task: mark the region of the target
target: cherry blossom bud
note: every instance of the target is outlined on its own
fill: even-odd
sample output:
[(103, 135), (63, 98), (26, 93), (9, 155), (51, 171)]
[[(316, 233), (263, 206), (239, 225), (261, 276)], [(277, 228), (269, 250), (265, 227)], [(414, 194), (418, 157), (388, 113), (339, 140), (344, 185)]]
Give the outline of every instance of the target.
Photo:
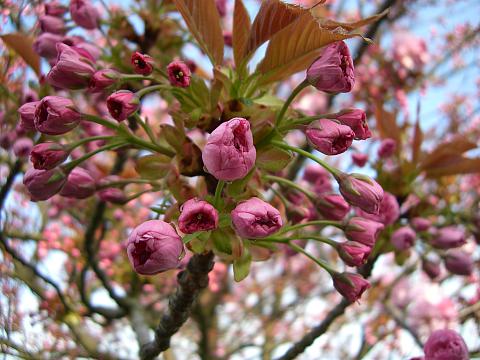
[(132, 231), (128, 239), (127, 246), (127, 252), (130, 263), (136, 272), (143, 275), (152, 275), (172, 269), (176, 269), (179, 265), (184, 249), (182, 240), (173, 227), (169, 224), (160, 220), (149, 220), (138, 226)]
[(327, 155), (336, 155), (345, 152), (351, 145), (355, 134), (349, 126), (343, 125), (329, 119), (322, 119), (311, 122), (305, 131), (308, 140), (315, 149)]
[(445, 257), (445, 266), (448, 271), (454, 274), (459, 275), (469, 276), (473, 271), (473, 267), (474, 265), (473, 260), (470, 255), (460, 250), (452, 250), (447, 253)]
[(452, 330), (446, 329), (434, 331), (430, 336), (424, 346), (425, 360), (469, 360), (469, 351), (463, 339), (459, 334)]
[(397, 146), (396, 142), (394, 139), (388, 138), (381, 141), (378, 151), (378, 156), (381, 158), (387, 158), (391, 156), (395, 153)]
[(107, 99), (107, 107), (109, 112), (112, 117), (118, 121), (123, 121), (129, 116), (133, 114), (138, 108), (140, 103), (138, 97), (133, 92), (126, 90), (120, 90), (110, 95)]
[(139, 53), (140, 52), (136, 52), (132, 54), (131, 61), (132, 66), (133, 64), (134, 71), (135, 73), (140, 74), (146, 76), (150, 75), (153, 71), (154, 61), (152, 57), (148, 55)]
[(46, 142), (35, 145), (32, 149), (30, 153), (30, 159), (35, 169), (49, 170), (59, 165), (65, 161), (69, 155), (69, 152), (61, 144), (54, 142)]
[(360, 167), (364, 167), (366, 164), (368, 160), (368, 155), (360, 153), (353, 153), (352, 156), (352, 161), (356, 166)]
[(220, 16), (221, 17), (225, 17), (227, 12), (227, 5), (226, 0), (215, 0), (216, 7)]
[(65, 28), (65, 24), (62, 18), (60, 18), (53, 16), (45, 15), (43, 15), (39, 17), (39, 24), (40, 28), (43, 33), (64, 34), (66, 30)]
[(172, 62), (167, 66), (167, 72), (170, 82), (171, 86), (183, 87), (187, 87), (190, 85), (190, 81), (191, 73), (189, 68), (183, 61), (176, 60)]
[(46, 81), (51, 85), (63, 89), (80, 89), (88, 87), (91, 78), (95, 72), (95, 69), (90, 59), (79, 54), (78, 50), (63, 43), (56, 43), (57, 55), (57, 61), (46, 76)]
[(350, 210), (350, 206), (341, 195), (337, 194), (320, 194), (317, 199), (316, 204), (316, 208), (319, 213), (326, 219), (333, 220), (342, 220)]
[(34, 117), (36, 108), (40, 101), (35, 101), (33, 102), (29, 102), (22, 105), (18, 110), (18, 112), (20, 116), (20, 122), (19, 124), (22, 129), (27, 131), (34, 130), (35, 130)]
[(455, 226), (448, 226), (442, 228), (432, 236), (431, 243), (432, 246), (439, 249), (447, 249), (460, 247), (466, 243), (465, 234), (463, 230)]
[(40, 56), (49, 59), (54, 59), (57, 55), (57, 51), (56, 44), (62, 42), (63, 36), (61, 35), (50, 33), (41, 33), (36, 39), (33, 44), (33, 48), (36, 53)]
[(217, 229), (219, 219), (218, 212), (211, 204), (205, 201), (196, 199), (190, 199), (184, 203), (180, 209), (181, 213), (178, 219), (178, 228), (184, 233), (190, 234), (199, 231), (205, 231)]
[(24, 137), (16, 140), (13, 146), (13, 150), (15, 155), (18, 157), (27, 157), (30, 153), (31, 150), (33, 146), (33, 141), (29, 138)]
[(364, 264), (367, 260), (369, 256), (371, 251), (371, 247), (357, 242), (348, 241), (338, 244), (338, 251), (339, 255), (344, 262), (349, 266), (360, 266)]
[(388, 192), (384, 192), (384, 196), (380, 205), (380, 209), (378, 214), (371, 214), (361, 210), (362, 209), (356, 209), (356, 212), (359, 216), (382, 223), (386, 226), (393, 224), (399, 217), (400, 213), (400, 208), (397, 200), (395, 196)]
[(415, 217), (410, 222), (412, 227), (418, 232), (420, 232), (428, 230), (432, 224), (431, 221), (425, 218), (419, 217)]
[(60, 192), (61, 196), (79, 199), (84, 199), (93, 195), (95, 191), (96, 186), (95, 181), (91, 175), (88, 171), (79, 167), (77, 167), (72, 170), (68, 176), (67, 181), (64, 186)]
[(441, 273), (440, 263), (435, 262), (427, 259), (423, 259), (422, 264), (422, 268), (423, 270), (428, 276), (432, 280), (438, 277)]
[(225, 31), (224, 33), (223, 31), (223, 36), (224, 42), (226, 46), (231, 47), (233, 46), (233, 36), (231, 32), (229, 31)]
[(40, 201), (48, 199), (58, 193), (66, 182), (66, 177), (60, 169), (44, 170), (39, 170), (31, 168), (25, 173), (23, 182), (31, 196), (31, 201)]
[(404, 226), (394, 231), (391, 237), (391, 241), (393, 246), (398, 250), (405, 250), (413, 246), (415, 242), (416, 238), (416, 233), (408, 226)]
[(352, 217), (348, 222), (345, 227), (345, 234), (348, 239), (354, 241), (361, 243), (368, 246), (372, 247), (374, 246), (379, 234), (383, 229), (384, 225), (378, 222), (371, 220), (359, 217)]
[(320, 57), (313, 62), (307, 70), (307, 81), (320, 91), (324, 91), (329, 93), (350, 92), (353, 87), (355, 82), (353, 62), (347, 45), (343, 41), (339, 41), (326, 46)]
[(89, 91), (92, 93), (100, 92), (117, 82), (119, 76), (118, 72), (112, 69), (101, 69), (103, 70), (96, 71), (93, 75), (90, 80), (89, 87)]
[(357, 274), (344, 272), (344, 273), (333, 275), (333, 283), (336, 290), (351, 303), (359, 300), (362, 295), (370, 286), (369, 282), (361, 276)]
[(81, 119), (81, 114), (75, 110), (73, 102), (69, 99), (57, 96), (46, 96), (40, 101), (35, 110), (34, 119), (35, 128), (41, 133), (51, 135), (58, 135), (68, 132), (77, 126)]
[(74, 22), (78, 25), (86, 29), (90, 30), (98, 28), (100, 20), (100, 15), (96, 7), (88, 0), (70, 0), (70, 10), (71, 16)]
[(54, 0), (49, 2), (44, 5), (45, 7), (45, 14), (48, 15), (52, 16), (61, 17), (66, 13), (68, 9), (57, 1)]
[(347, 111), (341, 115), (336, 117), (336, 118), (341, 124), (349, 126), (353, 131), (355, 135), (355, 140), (364, 140), (370, 138), (372, 134), (369, 129), (368, 124), (366, 120), (366, 115), (364, 110), (358, 109), (349, 109), (347, 113)]
[(279, 230), (283, 224), (279, 211), (268, 203), (255, 197), (239, 203), (231, 213), (232, 221), (234, 228), (238, 235), (244, 238), (261, 238), (269, 236)]
[(331, 182), (331, 176), (328, 171), (321, 166), (316, 164), (312, 165), (307, 165), (304, 170), (303, 179), (311, 184), (314, 188), (315, 193), (319, 194), (327, 192), (332, 192), (333, 190)]
[(220, 125), (212, 132), (202, 153), (202, 159), (207, 170), (216, 178), (220, 180), (232, 181), (245, 177), (255, 164), (256, 156), (256, 150), (253, 144), (253, 138), (249, 123), (246, 119), (240, 118), (234, 118)]
[(109, 202), (115, 204), (124, 204), (127, 200), (127, 198), (125, 194), (121, 189), (111, 187), (113, 188), (107, 188), (99, 190), (97, 193), (99, 197), (102, 201)]
[(383, 197), (384, 192), (380, 185), (372, 179), (362, 174), (346, 174), (342, 173), (339, 177), (339, 188), (341, 193), (350, 204), (358, 207), (364, 211), (371, 214), (378, 214)]

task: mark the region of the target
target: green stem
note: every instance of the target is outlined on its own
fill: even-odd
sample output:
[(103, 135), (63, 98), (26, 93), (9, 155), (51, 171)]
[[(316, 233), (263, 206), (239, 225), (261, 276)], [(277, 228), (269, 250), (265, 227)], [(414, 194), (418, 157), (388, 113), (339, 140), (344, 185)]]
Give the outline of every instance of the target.
[(132, 74), (120, 74), (119, 78), (121, 81), (138, 80), (144, 80), (155, 81), (159, 81), (153, 77), (140, 75)]
[(98, 189), (127, 185), (132, 184), (154, 184), (154, 181), (146, 179), (127, 179), (123, 180), (118, 180), (102, 184), (97, 186)]
[(332, 247), (336, 249), (338, 245), (338, 243), (331, 239), (319, 236), (311, 235), (305, 235), (303, 236), (296, 236), (295, 239), (303, 240), (301, 239), (309, 240), (313, 240), (328, 244), (332, 246)]
[(169, 89), (170, 87), (170, 86), (162, 84), (158, 85), (155, 85), (143, 88), (140, 90), (136, 92), (136, 96), (140, 98), (145, 95), (152, 92), (159, 90), (165, 89)]
[(280, 235), (285, 233), (291, 231), (297, 230), (304, 227), (319, 225), (324, 226), (334, 226), (338, 228), (343, 228), (343, 227), (342, 223), (337, 221), (323, 220), (314, 220), (316, 221), (312, 221), (304, 223), (297, 224), (289, 227), (285, 227), (275, 234), (273, 235)]
[(290, 242), (287, 244), (294, 250), (306, 256), (317, 264), (324, 269), (331, 275), (335, 274), (337, 271), (332, 268), (324, 261), (316, 258), (310, 254), (302, 248), (294, 243)]
[(284, 184), (297, 190), (300, 192), (304, 193), (308, 198), (314, 202), (316, 197), (315, 194), (296, 184), (292, 181), (285, 178), (275, 176), (271, 175), (267, 175), (263, 176), (264, 179), (273, 181), (279, 183)]
[(133, 115), (135, 119), (144, 130), (148, 136), (152, 143), (156, 144), (156, 140), (153, 132), (151, 128), (146, 122), (147, 121), (143, 121), (137, 112)]
[(297, 86), (292, 92), (286, 101), (278, 114), (276, 118), (276, 125), (277, 129), (279, 127), (288, 108), (298, 94), (305, 88), (310, 85), (306, 79), (298, 85)]
[(283, 127), (278, 130), (282, 131), (294, 129), (298, 126), (301, 125), (307, 125), (313, 121), (321, 119), (335, 119), (343, 112), (338, 112), (334, 113), (330, 113), (304, 117), (294, 119), (290, 119), (287, 124)]
[(214, 202), (213, 204), (215, 208), (218, 208), (221, 196), (222, 191), (225, 184), (225, 181), (221, 180), (219, 180), (216, 187), (214, 198)]
[(289, 145), (283, 142), (275, 140), (274, 139), (271, 143), (276, 146), (280, 148), (281, 148), (295, 152), (316, 162), (326, 169), (328, 171), (336, 178), (338, 178), (341, 173), (339, 170), (333, 167), (326, 162), (322, 160), (310, 153), (306, 151)]
[(105, 151), (113, 149), (120, 146), (128, 144), (126, 142), (122, 141), (123, 142), (118, 142), (111, 144), (106, 145), (86, 154), (79, 158), (63, 165), (62, 166), (63, 170), (67, 173), (73, 169), (75, 167), (96, 154)]
[(107, 120), (95, 115), (87, 114), (82, 114), (82, 119), (88, 121), (93, 122), (99, 124), (116, 131), (118, 130), (118, 125), (115, 124)]
[(77, 147), (78, 147), (86, 143), (101, 140), (110, 140), (115, 138), (115, 136), (93, 136), (95, 137), (90, 137), (82, 139), (68, 145), (68, 148), (67, 146), (68, 151), (71, 151)]

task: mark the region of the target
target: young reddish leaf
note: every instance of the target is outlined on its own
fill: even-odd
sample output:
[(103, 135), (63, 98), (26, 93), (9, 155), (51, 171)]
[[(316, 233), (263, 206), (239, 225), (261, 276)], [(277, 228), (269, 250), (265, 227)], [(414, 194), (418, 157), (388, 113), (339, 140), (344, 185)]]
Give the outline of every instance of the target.
[(197, 41), (202, 49), (208, 56), (213, 64), (221, 64), (223, 60), (224, 46), (223, 34), (222, 33), (220, 19), (214, 0), (172, 0), (183, 17), (190, 31)]
[(468, 158), (461, 156), (457, 155), (453, 155), (446, 158), (442, 159), (442, 161), (434, 164), (433, 166), (428, 167), (425, 169), (427, 177), (436, 178), (444, 176), (464, 174), (480, 172), (480, 158)]
[[(281, 80), (295, 73), (305, 69), (319, 56), (322, 47), (336, 41), (342, 40), (361, 35), (351, 31), (359, 27), (378, 20), (383, 14), (373, 16), (363, 20), (348, 24), (347, 29), (340, 24), (333, 29), (334, 22), (315, 18), (310, 11), (304, 11), (295, 20), (272, 36), (264, 58), (257, 68), (263, 75), (259, 83), (263, 85), (276, 81)], [(322, 23), (326, 23), (324, 28)]]
[(471, 141), (466, 137), (462, 135), (458, 135), (458, 136), (447, 142), (443, 143), (438, 146), (429, 154), (424, 158), (421, 164), (421, 169), (426, 170), (430, 168), (436, 167), (437, 165), (445, 162), (445, 159), (451, 158), (455, 156), (458, 157), (465, 152), (476, 148), (477, 146), (475, 142)]
[(238, 69), (240, 67), (244, 58), (244, 52), (248, 37), (251, 27), (251, 23), (249, 15), (242, 1), (243, 0), (235, 0), (234, 14), (233, 25), (233, 44), (234, 60)]
[(398, 150), (400, 150), (401, 142), (401, 134), (402, 132), (398, 125), (396, 121), (397, 117), (397, 112), (390, 112), (384, 109), (383, 103), (377, 101), (375, 104), (375, 110), (376, 128), (381, 138), (391, 138), (396, 141)]
[(413, 164), (417, 164), (420, 158), (421, 152), (421, 146), (423, 142), (424, 136), (420, 126), (419, 120), (417, 119), (415, 126), (412, 147), (412, 162)]
[(34, 52), (33, 47), (33, 42), (32, 38), (22, 34), (18, 33), (13, 33), (11, 34), (0, 35), (0, 37), (8, 48), (9, 48), (16, 52), (35, 72), (40, 77), (40, 59), (38, 55)]

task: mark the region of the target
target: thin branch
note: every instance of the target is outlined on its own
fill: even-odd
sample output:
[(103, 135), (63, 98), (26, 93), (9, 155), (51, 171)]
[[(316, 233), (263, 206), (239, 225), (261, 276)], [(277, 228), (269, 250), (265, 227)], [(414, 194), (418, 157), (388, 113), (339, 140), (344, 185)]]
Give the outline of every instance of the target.
[(14, 179), (19, 172), (20, 172), (22, 165), (21, 161), (17, 160), (12, 167), (4, 185), (1, 189), (0, 192), (0, 220), (1, 218), (1, 210), (2, 212), (4, 206), (5, 200), (13, 184)]

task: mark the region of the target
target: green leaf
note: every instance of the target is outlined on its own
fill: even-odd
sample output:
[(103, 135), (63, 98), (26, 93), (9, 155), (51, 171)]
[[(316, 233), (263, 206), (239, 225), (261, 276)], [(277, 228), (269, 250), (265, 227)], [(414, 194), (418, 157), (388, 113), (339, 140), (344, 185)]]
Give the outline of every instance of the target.
[(228, 195), (234, 198), (241, 196), (245, 191), (245, 187), (246, 187), (254, 172), (254, 167), (244, 178), (237, 180), (234, 181), (227, 185), (227, 190), (226, 190)]
[(186, 244), (190, 242), (198, 237), (199, 237), (202, 232), (199, 231), (194, 233), (185, 235), (182, 240), (183, 240), (183, 243)]
[(171, 168), (171, 159), (167, 156), (159, 154), (160, 155), (149, 155), (139, 158), (136, 165), (136, 170), (140, 175), (143, 178), (151, 180), (157, 180), (167, 175), (167, 174)]
[(219, 252), (224, 253), (232, 256), (232, 252), (231, 239), (236, 235), (232, 233), (231, 229), (225, 229), (219, 228), (212, 232), (211, 237), (214, 248)]
[(245, 248), (242, 256), (238, 259), (234, 260), (233, 265), (234, 279), (237, 283), (241, 281), (247, 277), (250, 271), (251, 261), (252, 260), (251, 255), (247, 248)]
[(277, 171), (281, 170), (287, 166), (293, 157), (290, 152), (279, 148), (273, 147), (268, 148), (264, 149), (257, 154), (256, 164), (258, 167), (267, 171)]

